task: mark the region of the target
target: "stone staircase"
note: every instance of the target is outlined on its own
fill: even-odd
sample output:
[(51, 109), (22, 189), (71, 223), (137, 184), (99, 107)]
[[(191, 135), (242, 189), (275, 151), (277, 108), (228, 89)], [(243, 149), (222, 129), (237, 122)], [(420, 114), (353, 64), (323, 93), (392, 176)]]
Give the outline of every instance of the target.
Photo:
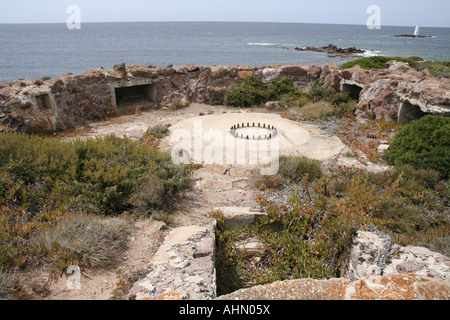
[(185, 206), (179, 208), (174, 222), (175, 226), (165, 238), (164, 242), (153, 256), (149, 264), (150, 271), (145, 278), (135, 283), (128, 294), (126, 299), (139, 300), (176, 300), (180, 299), (197, 300), (208, 300), (216, 298), (215, 251), (215, 233), (216, 221), (207, 214), (213, 210), (222, 210), (229, 225), (235, 227), (251, 223), (262, 213), (257, 210), (254, 192), (249, 179), (250, 169), (235, 167), (227, 171), (228, 166), (206, 166), (196, 170), (194, 175), (195, 185), (186, 195)]

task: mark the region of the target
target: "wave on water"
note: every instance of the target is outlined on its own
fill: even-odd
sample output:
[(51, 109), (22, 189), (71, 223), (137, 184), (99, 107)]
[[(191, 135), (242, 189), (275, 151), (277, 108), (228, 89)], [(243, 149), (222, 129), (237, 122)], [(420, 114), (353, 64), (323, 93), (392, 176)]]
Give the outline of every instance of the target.
[(380, 56), (381, 54), (379, 50), (369, 50), (364, 49), (363, 48), (364, 52), (365, 53), (357, 54), (364, 57), (367, 57)]
[(260, 42), (262, 43), (257, 42), (255, 43), (247, 43), (247, 45), (252, 46), (273, 46), (278, 45), (273, 43), (268, 43)]

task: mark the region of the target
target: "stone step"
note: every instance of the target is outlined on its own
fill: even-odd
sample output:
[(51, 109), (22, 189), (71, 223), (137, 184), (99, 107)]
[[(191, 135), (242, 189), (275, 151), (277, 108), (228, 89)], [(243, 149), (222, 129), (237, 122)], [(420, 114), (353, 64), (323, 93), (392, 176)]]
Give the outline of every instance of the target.
[(266, 215), (266, 213), (258, 211), (251, 207), (235, 207), (231, 206), (229, 207), (215, 207), (213, 211), (222, 211), (225, 219), (227, 223), (230, 228), (236, 228), (244, 226), (248, 226), (255, 222), (258, 218)]

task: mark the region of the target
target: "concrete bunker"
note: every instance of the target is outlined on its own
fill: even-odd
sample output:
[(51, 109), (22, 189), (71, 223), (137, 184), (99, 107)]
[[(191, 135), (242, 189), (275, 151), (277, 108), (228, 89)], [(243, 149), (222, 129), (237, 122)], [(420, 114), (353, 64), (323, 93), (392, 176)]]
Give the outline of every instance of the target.
[(53, 104), (49, 94), (41, 94), (35, 96), (35, 100), (38, 107), (39, 111), (44, 111), (53, 110)]
[(346, 83), (342, 84), (342, 89), (340, 90), (344, 93), (348, 93), (351, 98), (359, 102), (360, 94), (363, 88), (357, 85), (353, 84), (344, 84)]
[(141, 103), (156, 103), (156, 86), (153, 84), (145, 84), (141, 85), (135, 85), (123, 87), (119, 87), (115, 88), (115, 98), (116, 106), (120, 108), (120, 107), (124, 107)]
[(420, 119), (421, 118), (426, 115), (428, 114), (424, 112), (423, 112), (419, 106), (411, 104), (409, 101), (404, 101), (400, 106), (398, 114), (398, 122), (401, 123), (405, 123)]

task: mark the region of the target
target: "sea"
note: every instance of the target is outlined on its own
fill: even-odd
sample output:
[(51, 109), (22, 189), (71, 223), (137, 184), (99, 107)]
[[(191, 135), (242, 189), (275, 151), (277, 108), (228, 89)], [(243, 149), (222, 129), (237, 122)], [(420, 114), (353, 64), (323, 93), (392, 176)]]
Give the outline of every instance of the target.
[(426, 38), (399, 38), (394, 35), (413, 34), (415, 26), (402, 27), (384, 26), (379, 29), (369, 29), (364, 25), (337, 25), (323, 24), (232, 22), (131, 22), (129, 23), (81, 23), (81, 29), (69, 29), (66, 24), (0, 24), (0, 83), (20, 79), (40, 79), (44, 77), (58, 77), (67, 73), (79, 74), (89, 69), (99, 68), (112, 69), (115, 64), (122, 62), (147, 66), (185, 65), (192, 64), (209, 66), (214, 65), (232, 65), (265, 66), (277, 64), (324, 65), (330, 62), (339, 65), (352, 59), (329, 56), (325, 53), (293, 50), (310, 46), (320, 47), (332, 44), (340, 48), (355, 47), (367, 51), (360, 56), (372, 56), (376, 55), (409, 57), (418, 56), (428, 60), (450, 60), (450, 28), (421, 28), (420, 33)]

